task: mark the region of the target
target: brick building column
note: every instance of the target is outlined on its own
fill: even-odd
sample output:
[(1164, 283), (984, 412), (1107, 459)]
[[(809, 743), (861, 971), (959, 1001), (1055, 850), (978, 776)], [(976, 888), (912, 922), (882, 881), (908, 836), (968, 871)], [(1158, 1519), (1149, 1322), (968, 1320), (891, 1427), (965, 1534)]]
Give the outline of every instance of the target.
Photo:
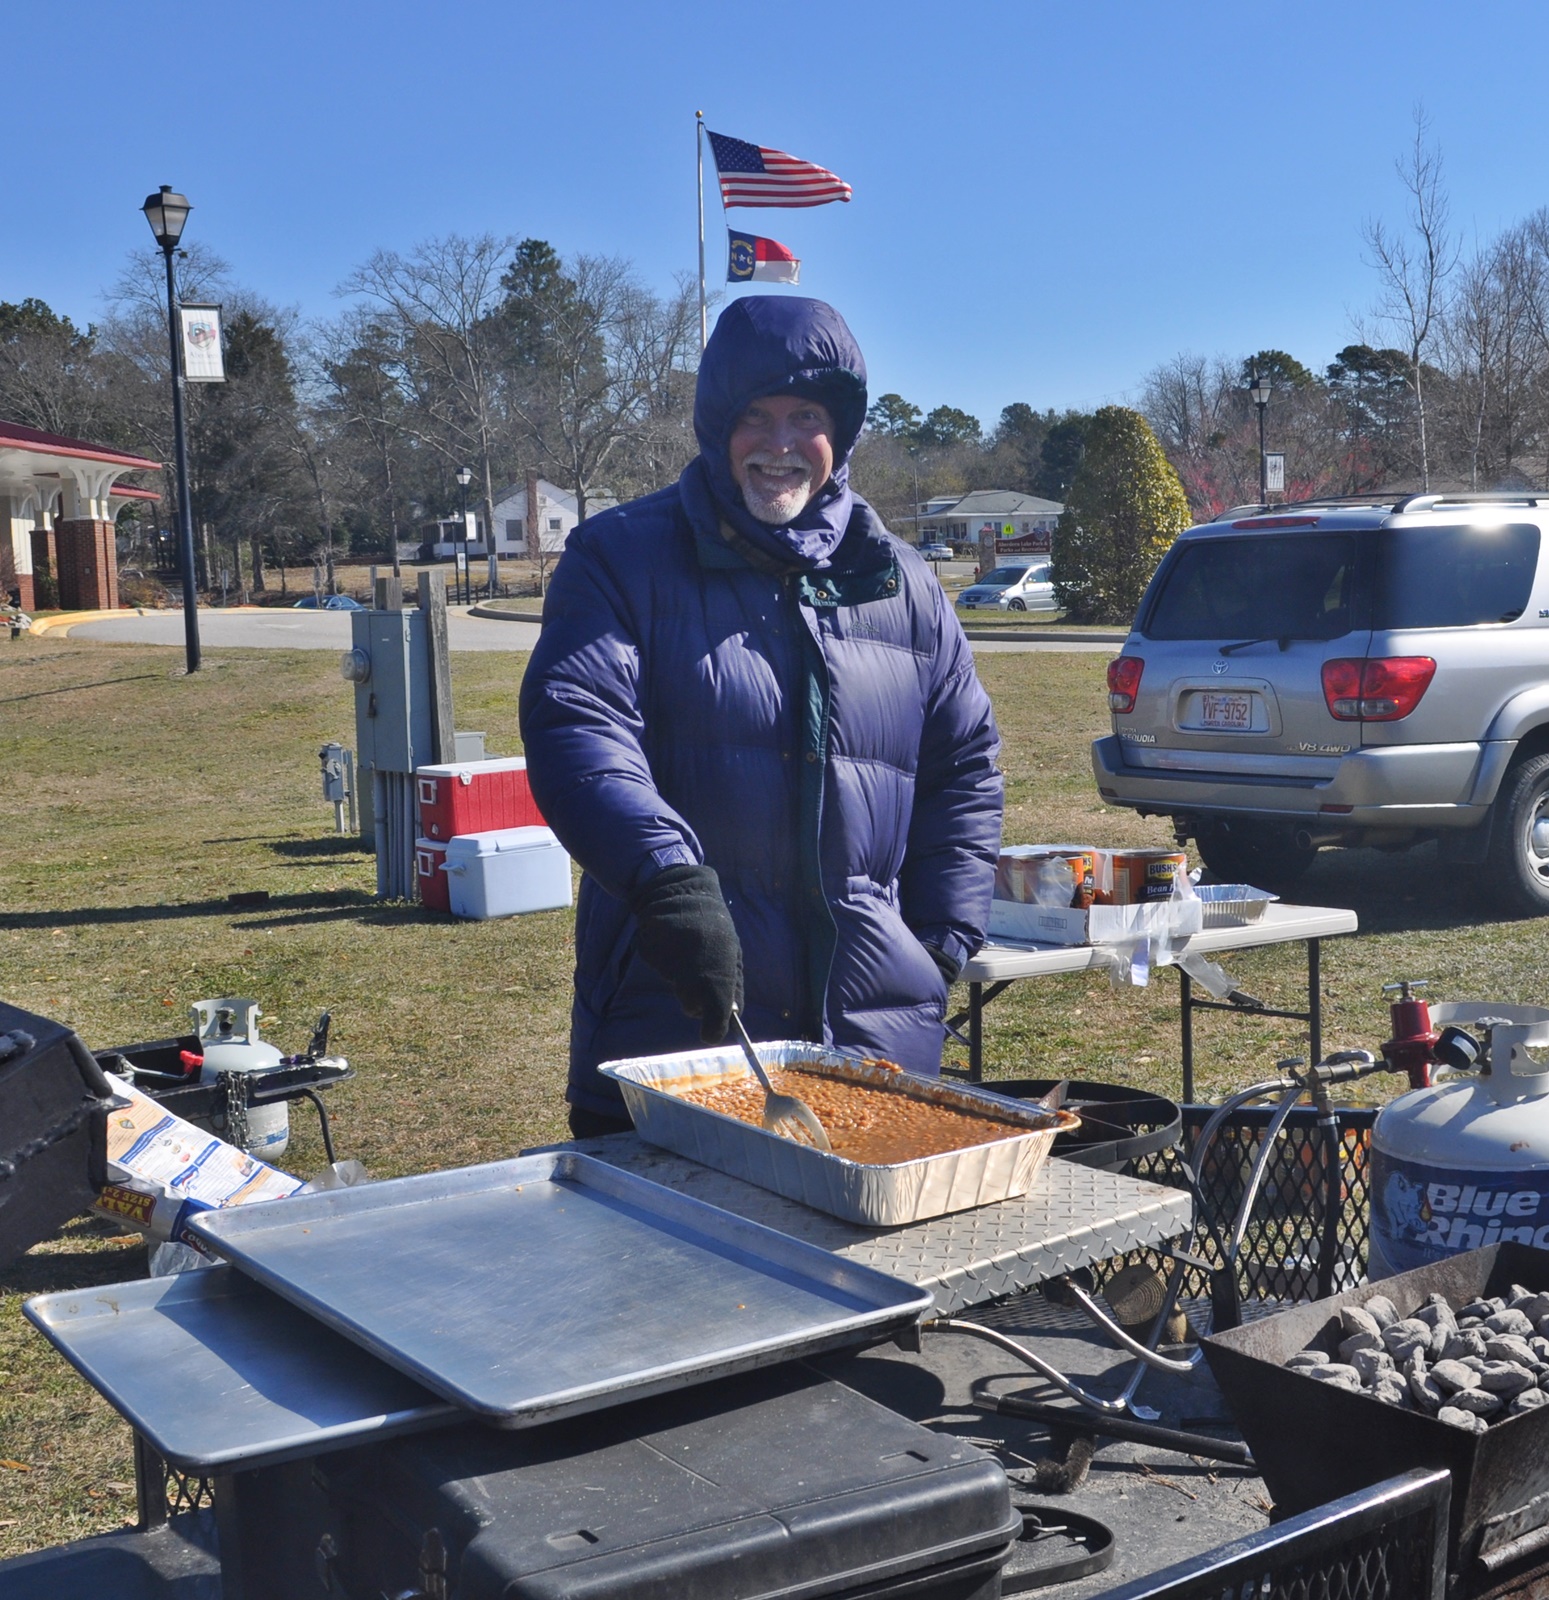
[(70, 518), (58, 522), (54, 531), (57, 554), (56, 576), (61, 610), (112, 610), (118, 607), (115, 523), (87, 518)]
[(9, 601), (13, 596), (21, 609), (30, 613), (35, 609), (35, 593), (31, 572), (21, 573), (18, 568), (17, 554), (14, 537), (6, 537), (0, 544), (0, 601)]
[(24, 513), (17, 497), (0, 492), (0, 600), (9, 599), (14, 593), (21, 608), (30, 613), (36, 608), (36, 592), (33, 580), (31, 521)]

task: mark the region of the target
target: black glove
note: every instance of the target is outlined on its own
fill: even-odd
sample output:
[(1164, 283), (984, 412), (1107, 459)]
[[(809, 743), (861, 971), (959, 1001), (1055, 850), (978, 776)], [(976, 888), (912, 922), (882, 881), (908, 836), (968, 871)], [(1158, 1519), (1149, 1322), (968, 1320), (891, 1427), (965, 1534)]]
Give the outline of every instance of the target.
[(737, 933), (723, 898), (716, 872), (708, 866), (684, 865), (667, 868), (650, 880), (632, 901), (631, 908), (637, 920), (636, 948), (642, 960), (671, 986), (685, 1014), (701, 1019), (700, 1035), (704, 1044), (720, 1044), (727, 1035), (732, 1004), (741, 1004), (743, 989), (742, 953)]
[(925, 943), (924, 948), (944, 977), (949, 988), (955, 983), (962, 969), (962, 965), (937, 946)]

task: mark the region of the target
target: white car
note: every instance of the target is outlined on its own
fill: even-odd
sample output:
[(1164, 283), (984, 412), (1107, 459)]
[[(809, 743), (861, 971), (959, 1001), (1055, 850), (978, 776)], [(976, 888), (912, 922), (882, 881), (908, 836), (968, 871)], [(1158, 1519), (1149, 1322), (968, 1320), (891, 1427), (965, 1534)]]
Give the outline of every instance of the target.
[(1018, 611), (1050, 611), (1058, 609), (1047, 561), (1032, 563), (1004, 563), (962, 591), (956, 601), (957, 607), (969, 610), (994, 607)]
[(919, 552), (922, 558), (931, 561), (949, 560), (953, 558), (953, 552), (950, 545), (942, 542), (929, 542), (919, 546)]

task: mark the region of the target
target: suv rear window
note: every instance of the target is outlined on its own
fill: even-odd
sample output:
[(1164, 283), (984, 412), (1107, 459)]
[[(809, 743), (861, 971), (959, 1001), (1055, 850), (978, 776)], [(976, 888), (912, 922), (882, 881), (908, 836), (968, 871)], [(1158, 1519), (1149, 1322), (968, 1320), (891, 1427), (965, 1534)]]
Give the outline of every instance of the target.
[(1355, 624), (1352, 614), (1357, 545), (1351, 534), (1257, 535), (1238, 538), (1204, 538), (1179, 545), (1143, 626), (1147, 637), (1162, 640), (1212, 640), (1282, 638), (1325, 640), (1344, 636)]
[(1374, 625), (1381, 629), (1451, 627), (1514, 621), (1527, 605), (1536, 568), (1540, 538), (1538, 529), (1530, 525), (1477, 525), (1397, 528), (1381, 532), (1375, 586)]

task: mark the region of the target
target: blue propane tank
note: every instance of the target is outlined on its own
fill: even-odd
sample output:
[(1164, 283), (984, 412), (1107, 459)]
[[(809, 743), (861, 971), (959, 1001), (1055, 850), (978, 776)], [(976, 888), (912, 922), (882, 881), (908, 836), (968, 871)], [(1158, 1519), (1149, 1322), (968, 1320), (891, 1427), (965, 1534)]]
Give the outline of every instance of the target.
[(1481, 1041), (1477, 1075), (1457, 1076), (1399, 1097), (1380, 1110), (1372, 1133), (1368, 1278), (1375, 1280), (1499, 1242), (1513, 1240), (1549, 1249), (1549, 1048), (1549, 1008), (1461, 1002), (1430, 1007), (1432, 1025), (1464, 1029)]

